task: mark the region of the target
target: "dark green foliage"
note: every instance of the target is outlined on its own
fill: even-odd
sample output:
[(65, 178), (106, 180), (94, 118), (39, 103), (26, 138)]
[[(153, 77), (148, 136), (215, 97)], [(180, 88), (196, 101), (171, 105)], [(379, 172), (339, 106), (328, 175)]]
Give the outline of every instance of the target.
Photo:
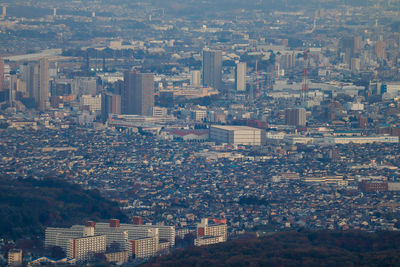
[(88, 220), (97, 220), (114, 218), (118, 218), (123, 221), (127, 221), (127, 217), (119, 210), (118, 204), (103, 198), (98, 191), (91, 191), (82, 189), (79, 185), (71, 184), (61, 180), (55, 179), (45, 179), (41, 180), (31, 179), (13, 179), (6, 177), (0, 177), (0, 238), (9, 238), (14, 239), (24, 237), (34, 237), (43, 235), (45, 227), (50, 226), (69, 226), (73, 224), (81, 224)]
[(262, 238), (255, 238), (239, 239), (225, 243), (204, 247), (199, 247), (175, 251), (173, 254), (153, 259), (143, 266), (400, 266), (400, 232), (382, 232), (372, 233), (357, 231), (324, 231), (312, 232), (282, 232)]

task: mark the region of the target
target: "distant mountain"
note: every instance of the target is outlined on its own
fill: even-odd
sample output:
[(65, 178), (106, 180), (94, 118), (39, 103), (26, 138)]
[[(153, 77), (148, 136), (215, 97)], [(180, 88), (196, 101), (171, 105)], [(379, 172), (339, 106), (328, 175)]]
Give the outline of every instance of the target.
[(126, 216), (120, 211), (118, 204), (102, 197), (98, 191), (91, 191), (82, 189), (79, 185), (73, 184), (57, 179), (46, 179), (42, 180), (30, 179), (12, 179), (8, 177), (0, 177), (0, 238), (13, 238), (43, 236), (45, 227), (52, 226), (69, 226), (73, 224), (81, 224), (88, 220), (94, 220), (98, 221), (102, 219), (117, 218), (124, 222), (128, 220)]
[(204, 247), (199, 247), (176, 251), (170, 255), (152, 259), (142, 266), (400, 266), (400, 232), (380, 232), (374, 233), (354, 231), (323, 231), (313, 232), (305, 231), (303, 232), (283, 232), (260, 238), (239, 239), (225, 243)]

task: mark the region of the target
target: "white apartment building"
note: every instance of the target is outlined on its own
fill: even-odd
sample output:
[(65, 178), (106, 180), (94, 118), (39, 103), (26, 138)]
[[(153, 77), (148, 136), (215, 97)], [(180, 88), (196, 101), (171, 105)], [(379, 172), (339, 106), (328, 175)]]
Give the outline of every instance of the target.
[(67, 257), (76, 259), (76, 262), (81, 263), (89, 261), (93, 258), (95, 254), (100, 253), (104, 253), (106, 250), (106, 236), (102, 235), (94, 235), (92, 236), (87, 236), (79, 238), (71, 239), (70, 238), (67, 250)]
[[(208, 245), (227, 241), (227, 228), (226, 221), (220, 222), (220, 220), (209, 219), (207, 218), (203, 218), (202, 220), (201, 218), (201, 223), (197, 225), (197, 237), (195, 240), (195, 246)], [(209, 220), (213, 221), (215, 223), (213, 224), (209, 224)]]

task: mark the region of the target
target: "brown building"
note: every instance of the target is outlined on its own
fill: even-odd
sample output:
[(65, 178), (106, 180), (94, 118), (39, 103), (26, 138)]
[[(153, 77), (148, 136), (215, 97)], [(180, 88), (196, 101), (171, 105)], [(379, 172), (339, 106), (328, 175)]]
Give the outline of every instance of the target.
[(132, 219), (132, 224), (137, 225), (142, 225), (143, 223), (143, 218), (138, 216), (134, 216)]
[(384, 41), (378, 41), (375, 46), (375, 53), (377, 58), (381, 59), (385, 59), (386, 57), (386, 50), (385, 48), (386, 46)]
[(363, 191), (364, 192), (375, 192), (388, 191), (388, 182), (386, 181), (363, 181), (359, 183), (359, 190)]
[(285, 123), (288, 125), (301, 126), (305, 126), (306, 124), (306, 110), (303, 108), (294, 108), (290, 109), (286, 109), (285, 112)]
[(150, 73), (139, 73), (135, 71), (125, 71), (124, 74), (124, 86), (121, 97), (121, 110), (123, 114), (136, 115), (144, 115), (151, 116), (154, 105), (154, 75)]

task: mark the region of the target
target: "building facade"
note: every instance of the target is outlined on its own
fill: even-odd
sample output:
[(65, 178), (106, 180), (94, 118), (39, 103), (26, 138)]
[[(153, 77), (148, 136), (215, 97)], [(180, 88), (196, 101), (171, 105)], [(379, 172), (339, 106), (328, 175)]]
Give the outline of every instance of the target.
[(135, 71), (125, 71), (124, 74), (124, 86), (121, 98), (121, 106), (123, 114), (144, 115), (151, 116), (154, 103), (154, 75), (150, 73), (139, 73)]
[(306, 124), (306, 110), (303, 108), (295, 108), (291, 109), (286, 109), (285, 112), (285, 123), (288, 125), (301, 126), (305, 126)]
[(209, 87), (211, 87), (218, 90), (221, 89), (222, 77), (222, 55), (221, 51), (217, 50), (212, 50), (207, 49), (203, 50), (203, 85)]
[(11, 249), (8, 253), (8, 266), (13, 267), (23, 266), (22, 265), (23, 259), (22, 254), (22, 250), (18, 249)]
[(217, 243), (226, 242), (227, 240), (227, 227), (226, 220), (222, 220), (214, 219), (203, 218), (199, 224), (197, 226), (197, 237), (193, 243), (197, 246), (208, 245)]
[(94, 235), (92, 236), (85, 236), (80, 238), (70, 239), (67, 251), (67, 257), (76, 259), (76, 263), (82, 263), (87, 262), (93, 259), (97, 253), (105, 253), (106, 249), (106, 236), (102, 235)]
[(235, 87), (236, 91), (241, 92), (246, 91), (246, 78), (247, 66), (245, 62), (241, 62), (237, 63), (235, 71)]
[(214, 125), (210, 127), (210, 139), (217, 142), (232, 144), (249, 145), (261, 145), (265, 144), (265, 140), (266, 136), (264, 130), (246, 126), (226, 126)]

